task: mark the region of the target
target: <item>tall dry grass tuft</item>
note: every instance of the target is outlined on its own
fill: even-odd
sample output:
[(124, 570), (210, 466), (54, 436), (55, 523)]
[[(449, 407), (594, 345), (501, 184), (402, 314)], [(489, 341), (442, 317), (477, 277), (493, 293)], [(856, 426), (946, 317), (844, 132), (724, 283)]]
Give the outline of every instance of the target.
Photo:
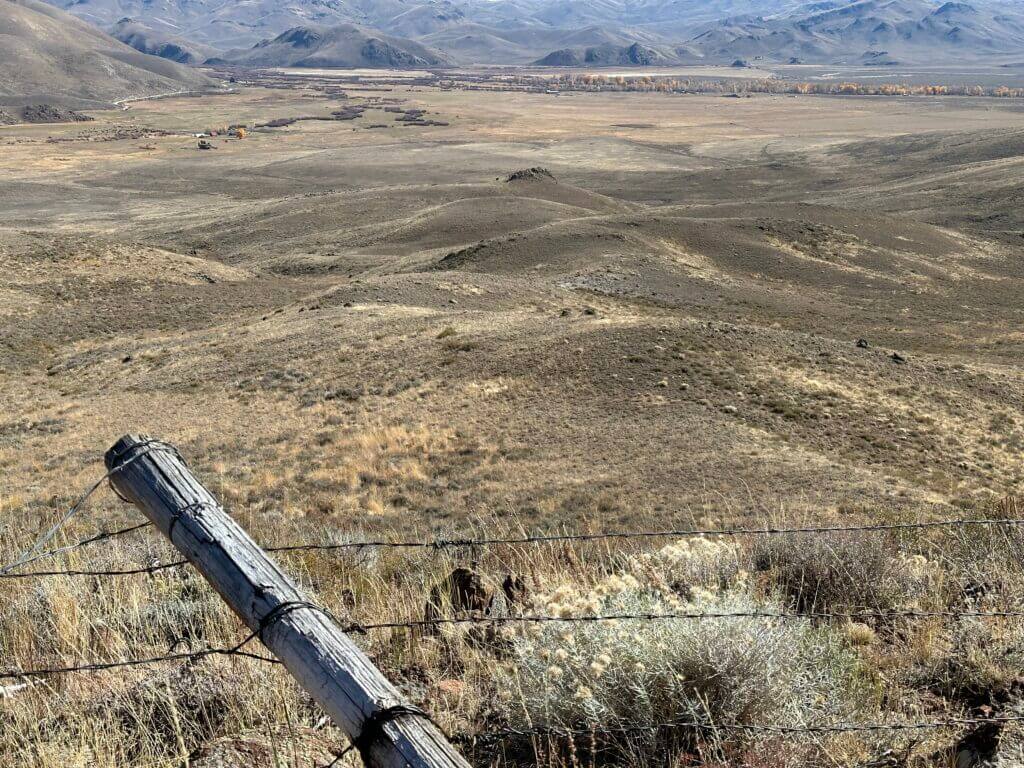
[(932, 574), (921, 557), (907, 556), (895, 538), (883, 532), (844, 532), (825, 536), (796, 534), (760, 539), (752, 545), (753, 568), (767, 577), (797, 610), (811, 612), (874, 610), (886, 611), (919, 601), (926, 596), (932, 586)]

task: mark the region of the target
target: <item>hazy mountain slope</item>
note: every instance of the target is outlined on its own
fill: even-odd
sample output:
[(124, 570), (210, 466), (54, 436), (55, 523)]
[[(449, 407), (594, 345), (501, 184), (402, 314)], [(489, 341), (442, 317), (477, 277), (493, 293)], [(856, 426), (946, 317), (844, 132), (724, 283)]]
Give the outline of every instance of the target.
[(349, 24), (331, 27), (309, 26), (293, 28), (273, 39), (261, 42), (251, 49), (230, 52), (221, 57), (230, 63), (247, 66), (270, 67), (352, 67), (412, 68), (447, 66), (452, 62), (442, 54), (414, 41), (383, 35), (375, 31)]
[(247, 47), (298, 26), (320, 25), (327, 26), (350, 23), (382, 29), (397, 35), (421, 35), (443, 27), (448, 20), (457, 20), (462, 12), (448, 0), (293, 0), (285, 4), (274, 0), (125, 0), (47, 0), (51, 3), (104, 29), (112, 28), (121, 18), (130, 17), (150, 28), (223, 49)]
[(217, 51), (212, 47), (190, 41), (182, 37), (159, 30), (155, 30), (137, 21), (125, 17), (112, 28), (111, 35), (122, 42), (143, 53), (160, 57), (184, 64), (197, 65), (216, 55)]
[(532, 62), (556, 51), (614, 46), (626, 48), (634, 44), (651, 47), (661, 47), (668, 51), (665, 39), (648, 31), (632, 28), (592, 26), (569, 30), (534, 26), (503, 27), (469, 23), (462, 23), (424, 37), (421, 41), (445, 53), (460, 62), (488, 64), (507, 63), (523, 64)]
[(680, 39), (690, 36), (703, 25), (716, 22), (724, 18), (746, 15), (771, 15), (792, 9), (804, 4), (798, 0), (596, 0), (471, 0), (467, 5), (466, 16), (477, 22), (499, 26), (530, 23), (551, 28), (573, 29), (581, 26), (604, 25), (614, 27), (625, 25), (635, 27), (648, 26), (651, 33), (661, 36), (670, 35)]
[(390, 18), (380, 20), (379, 25), (391, 34), (404, 37), (417, 38), (456, 26), (464, 22), (466, 17), (462, 9), (451, 3), (434, 3), (417, 5)]
[(710, 58), (725, 60), (741, 57), (759, 57), (779, 61), (794, 57), (810, 61), (859, 62), (878, 64), (970, 61), (1017, 54), (1024, 49), (1024, 7), (986, 3), (949, 2), (942, 4), (925, 0), (862, 0), (858, 2), (816, 4), (781, 16), (725, 20), (711, 26), (693, 39)]
[(652, 48), (684, 46), (694, 51), (694, 58), (725, 64), (740, 58), (784, 62), (794, 58), (808, 62), (889, 65), (900, 63), (941, 63), (1020, 59), (1024, 54), (1024, 7), (1020, 3), (983, 0), (944, 2), (937, 0), (603, 0), (333, 0), (292, 0), (286, 4), (269, 0), (47, 0), (107, 30), (127, 15), (154, 31), (226, 49), (245, 48), (298, 27), (328, 27), (349, 23), (437, 48), (459, 63), (528, 63), (556, 52), (564, 58), (568, 48), (585, 57), (583, 49), (608, 45), (627, 47), (636, 42)]
[(34, 0), (0, 0), (0, 104), (21, 104), (47, 102), (78, 106), (107, 104), (115, 100), (202, 88), (213, 82), (200, 73), (163, 59), (142, 54), (90, 25), (48, 5)]
[(677, 63), (677, 57), (671, 52), (645, 46), (637, 43), (627, 46), (619, 46), (608, 44), (583, 48), (569, 48), (555, 51), (534, 62), (542, 66), (645, 66)]
[[(796, 0), (585, 0), (468, 0), (456, 3), (449, 0), (292, 0), (286, 3), (269, 0), (73, 0), (47, 0), (106, 30), (127, 16), (153, 29), (223, 48), (248, 46), (297, 26), (349, 23), (380, 29), (391, 35), (416, 38), (441, 32), (459, 24), (477, 24), (494, 29), (518, 29), (532, 27), (540, 31), (566, 35), (587, 27), (604, 26), (611, 30), (650, 25), (649, 33), (665, 42), (664, 33), (669, 32), (680, 42), (699, 26), (730, 16), (776, 13), (800, 5)], [(522, 54), (532, 58), (556, 47), (598, 43), (591, 41), (556, 40)]]

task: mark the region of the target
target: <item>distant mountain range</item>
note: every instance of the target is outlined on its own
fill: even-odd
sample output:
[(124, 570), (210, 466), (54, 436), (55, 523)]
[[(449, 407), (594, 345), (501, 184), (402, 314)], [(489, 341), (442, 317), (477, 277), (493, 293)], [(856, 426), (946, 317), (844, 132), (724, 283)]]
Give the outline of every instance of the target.
[(116, 101), (205, 88), (214, 84), (197, 70), (160, 58), (143, 54), (90, 25), (47, 4), (33, 0), (0, 0), (0, 104), (6, 107), (42, 104), (81, 108), (108, 105)]
[(163, 31), (153, 29), (131, 19), (125, 18), (114, 25), (110, 32), (113, 37), (143, 53), (160, 57), (184, 64), (198, 65), (217, 55), (215, 48)]
[(744, 17), (722, 21), (710, 26), (691, 41), (710, 59), (763, 58), (770, 61), (798, 60), (819, 63), (859, 63), (881, 65), (905, 63), (943, 63), (976, 61), (1012, 55), (1024, 47), (1024, 13), (1020, 5), (972, 4), (961, 2), (932, 3), (921, 0), (864, 0), (855, 3), (820, 2), (777, 17)]
[(627, 46), (608, 44), (578, 48), (569, 48), (557, 50), (534, 62), (540, 66), (563, 67), (598, 66), (642, 66), (661, 65), (678, 62), (679, 58), (674, 51), (645, 46), (638, 42)]
[(940, 2), (933, 0), (658, 0), (308, 0), (96, 0), (48, 0), (144, 51), (187, 63), (214, 56), (241, 65), (422, 67), (480, 63), (541, 64), (556, 66), (641, 66), (670, 63), (792, 62), (877, 65), (1019, 61), (1024, 54), (1024, 4), (1007, 0)]
[(231, 64), (250, 67), (392, 68), (414, 69), (428, 67), (450, 67), (453, 62), (442, 54), (414, 41), (382, 35), (351, 24), (342, 24), (330, 27), (306, 26), (293, 28), (270, 40), (264, 41), (251, 48), (232, 51), (224, 54), (220, 60)]

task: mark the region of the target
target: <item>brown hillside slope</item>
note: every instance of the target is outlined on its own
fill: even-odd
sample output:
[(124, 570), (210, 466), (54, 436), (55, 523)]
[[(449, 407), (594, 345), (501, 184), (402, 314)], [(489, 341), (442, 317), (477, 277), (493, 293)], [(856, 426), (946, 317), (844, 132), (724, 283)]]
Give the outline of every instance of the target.
[(159, 58), (143, 54), (64, 12), (34, 0), (0, 0), (0, 103), (18, 105), (39, 102), (59, 103), (72, 106), (93, 106), (107, 104), (118, 100), (200, 89), (211, 86), (212, 81), (201, 73)]

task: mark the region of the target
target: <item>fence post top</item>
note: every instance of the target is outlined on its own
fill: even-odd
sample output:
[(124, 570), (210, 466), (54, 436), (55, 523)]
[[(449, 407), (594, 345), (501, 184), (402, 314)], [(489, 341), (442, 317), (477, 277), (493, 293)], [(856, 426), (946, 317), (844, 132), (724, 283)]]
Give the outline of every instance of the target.
[(157, 440), (146, 434), (127, 434), (120, 438), (104, 455), (104, 462), (108, 472), (116, 469), (132, 459), (139, 451), (152, 446), (162, 446), (168, 449), (173, 450), (171, 445), (163, 441)]

